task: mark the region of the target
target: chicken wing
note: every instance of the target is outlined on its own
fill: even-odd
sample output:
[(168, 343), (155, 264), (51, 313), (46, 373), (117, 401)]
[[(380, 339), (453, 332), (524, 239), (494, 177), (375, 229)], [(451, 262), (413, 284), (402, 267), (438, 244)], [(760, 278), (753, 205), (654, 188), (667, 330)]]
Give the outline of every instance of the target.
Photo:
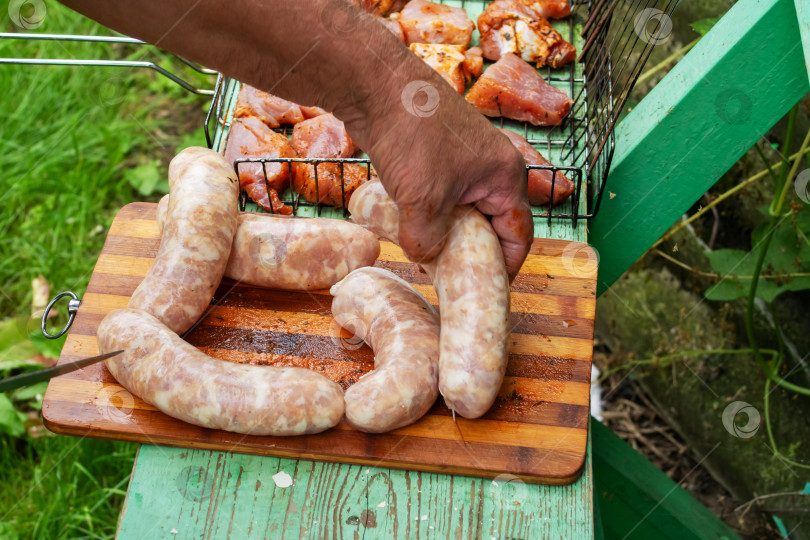
[(565, 92), (546, 83), (533, 67), (513, 54), (509, 53), (502, 56), (495, 64), (491, 65), (475, 83), (466, 95), (466, 99), (486, 116), (495, 117), (501, 116), (544, 126), (560, 125), (569, 113), (573, 101)]

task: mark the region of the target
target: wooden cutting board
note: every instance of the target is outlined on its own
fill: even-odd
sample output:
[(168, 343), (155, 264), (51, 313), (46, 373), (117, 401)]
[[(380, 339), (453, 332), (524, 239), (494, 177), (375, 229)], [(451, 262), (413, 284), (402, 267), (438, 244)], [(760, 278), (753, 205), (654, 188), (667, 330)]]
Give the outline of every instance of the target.
[[(364, 434), (343, 423), (322, 434), (297, 437), (258, 437), (200, 428), (166, 416), (116, 383), (103, 362), (51, 380), (41, 407), (46, 426), (55, 433), (135, 441), (143, 443), (218, 450), (487, 477), (510, 474), (532, 483), (564, 484), (574, 481), (581, 472), (586, 449), (597, 265), (595, 253), (585, 244), (559, 240), (536, 239), (523, 269), (512, 285), (512, 314), (511, 357), (498, 401), (483, 418), (471, 420), (452, 415), (440, 398), (428, 414), (416, 424), (385, 434)], [(186, 339), (208, 354), (225, 360), (274, 365), (297, 365), (320, 371), (346, 388), (374, 367), (372, 351), (339, 328), (331, 317), (329, 291), (285, 292), (240, 285), (225, 279), (217, 291), (211, 311)], [(132, 203), (116, 215), (58, 362), (62, 364), (98, 354), (96, 330), (105, 313), (125, 306), (152, 263), (159, 245), (155, 203)], [(384, 241), (378, 266), (388, 269), (410, 282), (434, 305), (438, 302), (428, 278), (393, 244)]]

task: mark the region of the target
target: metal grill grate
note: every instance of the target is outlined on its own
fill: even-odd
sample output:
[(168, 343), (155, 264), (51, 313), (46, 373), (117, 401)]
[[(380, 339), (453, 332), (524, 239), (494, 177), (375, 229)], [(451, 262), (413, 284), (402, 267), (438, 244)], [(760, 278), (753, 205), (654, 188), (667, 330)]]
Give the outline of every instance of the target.
[[(528, 165), (528, 169), (543, 169), (552, 171), (552, 196), (558, 174), (563, 174), (573, 181), (576, 189), (568, 200), (553, 208), (533, 206), (533, 216), (540, 219), (569, 221), (575, 227), (579, 220), (593, 217), (598, 211), (605, 188), (615, 143), (613, 130), (629, 94), (654, 46), (668, 36), (671, 26), (669, 17), (679, 0), (575, 0), (572, 4), (572, 15), (562, 20), (552, 21), (552, 26), (580, 51), (576, 62), (558, 69), (544, 68), (538, 71), (550, 84), (566, 91), (575, 101), (570, 113), (561, 125), (552, 127), (537, 127), (527, 123), (501, 118), (492, 119), (496, 126), (512, 130), (524, 136), (553, 166)], [(220, 75), (204, 126), (209, 147), (219, 151), (224, 150), (240, 83)], [(328, 162), (370, 164), (369, 160), (365, 157), (340, 159), (301, 158), (241, 159), (234, 162), (237, 173), (241, 163), (284, 163), (303, 162), (316, 164)], [(301, 208), (311, 208), (307, 215), (320, 215), (328, 206), (303, 200), (293, 189), (279, 195), (281, 201), (293, 207), (293, 213), (298, 215)], [(489, 2), (481, 0), (445, 0), (446, 4), (465, 8), (474, 22)], [(251, 206), (244, 192), (240, 198), (240, 208)], [(293, 128), (287, 126), (275, 130), (289, 136)], [(478, 33), (476, 29), (471, 46), (476, 45)]]

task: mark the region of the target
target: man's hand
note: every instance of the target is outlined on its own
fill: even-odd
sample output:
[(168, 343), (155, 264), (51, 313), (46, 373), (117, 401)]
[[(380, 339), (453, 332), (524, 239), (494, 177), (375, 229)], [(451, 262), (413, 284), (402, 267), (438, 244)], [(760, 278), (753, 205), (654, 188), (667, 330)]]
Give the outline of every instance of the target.
[(136, 2), (121, 0), (62, 0), (65, 4), (122, 33), (139, 38), (269, 92), (298, 103), (323, 107), (345, 122), (350, 136), (368, 153), (387, 190), (401, 210), (401, 240), (403, 249), (414, 260), (425, 261), (437, 255), (444, 243), (450, 214), (455, 205), (472, 203), (490, 219), (500, 239), (510, 277), (514, 277), (527, 254), (534, 233), (526, 192), (526, 172), (522, 157), (505, 136), (500, 133), (431, 68), (407, 49), (376, 17), (343, 0), (233, 0), (226, 2), (215, 0), (143, 0)]
[[(428, 261), (437, 255), (444, 245), (453, 208), (460, 204), (474, 204), (480, 212), (488, 216), (500, 240), (510, 280), (515, 277), (527, 254), (533, 237), (533, 223), (526, 193), (527, 185), (525, 163), (516, 148), (448, 84), (426, 65), (427, 70), (408, 71), (409, 66), (400, 67), (385, 89), (390, 97), (385, 114), (371, 114), (366, 121), (367, 143), (359, 142), (369, 155), (387, 191), (400, 209), (400, 242), (407, 255), (414, 261)], [(409, 91), (409, 85), (420, 89), (413, 96)], [(353, 136), (355, 126), (350, 123), (347, 127)], [(409, 78), (423, 76), (426, 80)]]

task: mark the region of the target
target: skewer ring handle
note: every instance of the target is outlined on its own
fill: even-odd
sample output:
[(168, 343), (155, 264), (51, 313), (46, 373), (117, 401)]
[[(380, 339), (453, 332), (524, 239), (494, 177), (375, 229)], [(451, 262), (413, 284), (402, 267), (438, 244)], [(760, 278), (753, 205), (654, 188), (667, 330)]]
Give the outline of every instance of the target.
[[(72, 325), (78, 310), (81, 304), (81, 301), (76, 294), (70, 291), (65, 291), (55, 296), (48, 304), (42, 316), (41, 323), (41, 331), (44, 336), (49, 339), (57, 339), (66, 333)], [(56, 334), (50, 334), (46, 329), (46, 322), (50, 312), (56, 302), (64, 297), (70, 297), (71, 299), (68, 304), (68, 311), (69, 317), (68, 321), (62, 330)]]

